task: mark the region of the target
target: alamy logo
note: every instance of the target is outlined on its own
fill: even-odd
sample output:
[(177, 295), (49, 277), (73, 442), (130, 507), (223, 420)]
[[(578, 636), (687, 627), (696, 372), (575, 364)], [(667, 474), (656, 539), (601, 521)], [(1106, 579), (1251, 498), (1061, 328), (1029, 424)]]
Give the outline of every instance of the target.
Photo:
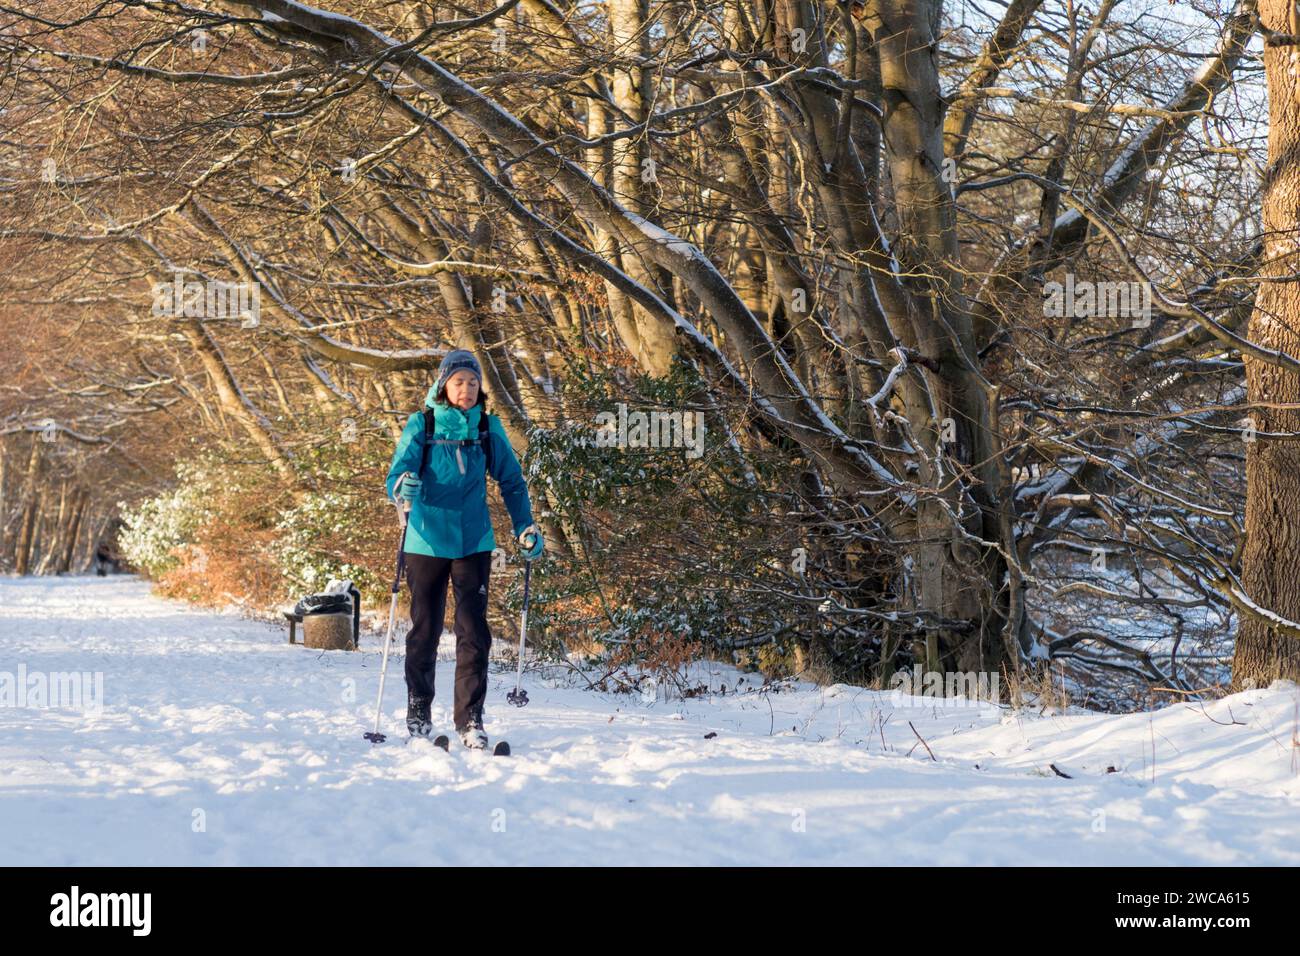
[(25, 663), (20, 663), (16, 674), (0, 670), (0, 707), (80, 710), (84, 713), (98, 715), (103, 709), (103, 672), (56, 672), (28, 671)]
[(645, 448), (686, 448), (686, 458), (699, 458), (703, 453), (705, 423), (703, 413), (687, 411), (674, 411), (628, 412), (626, 403), (617, 403), (618, 413), (603, 411), (594, 416), (598, 426), (594, 443), (596, 447)]
[(211, 320), (241, 320), (242, 328), (257, 328), (260, 320), (260, 287), (257, 283), (231, 282), (210, 279), (205, 281), (183, 281), (183, 270), (175, 270), (172, 282), (156, 283), (153, 287), (152, 314), (156, 317), (181, 318), (199, 318)]
[(91, 893), (82, 895), (78, 886), (72, 885), (70, 893), (58, 893), (51, 897), (50, 925), (57, 927), (131, 927), (135, 936), (148, 936), (151, 929), (151, 893)]
[(1066, 273), (1064, 284), (1055, 281), (1044, 284), (1044, 317), (1111, 317), (1132, 318), (1134, 327), (1146, 327), (1150, 324), (1152, 299), (1150, 282), (1077, 281), (1072, 273)]
[(999, 675), (995, 673), (973, 672), (922, 672), (919, 663), (910, 673), (903, 669), (894, 673), (891, 679), (892, 704), (899, 709), (940, 707), (945, 708), (978, 707), (985, 703), (997, 703), (1000, 696)]

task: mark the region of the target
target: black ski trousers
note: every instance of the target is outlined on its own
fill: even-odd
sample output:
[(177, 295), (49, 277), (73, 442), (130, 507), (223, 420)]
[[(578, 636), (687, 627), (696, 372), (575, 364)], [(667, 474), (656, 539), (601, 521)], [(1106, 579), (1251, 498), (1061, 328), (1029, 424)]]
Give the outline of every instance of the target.
[(455, 560), (407, 552), (405, 558), (407, 579), (410, 590), (412, 625), (406, 640), (405, 674), (409, 697), (432, 700), (434, 693), (434, 673), (438, 645), (443, 630), (449, 579), (456, 598), (454, 629), (456, 640), (456, 661), (454, 691), (454, 721), (457, 732), (463, 730), (476, 718), (481, 721), (488, 683), (487, 674), (491, 635), (486, 615), (492, 552), (482, 551)]

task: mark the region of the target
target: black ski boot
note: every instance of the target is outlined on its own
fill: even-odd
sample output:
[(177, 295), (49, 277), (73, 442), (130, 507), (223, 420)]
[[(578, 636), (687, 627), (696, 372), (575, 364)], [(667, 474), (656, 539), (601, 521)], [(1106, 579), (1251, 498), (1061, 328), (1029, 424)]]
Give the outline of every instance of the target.
[(471, 749), (486, 749), (489, 741), (483, 726), (481, 713), (471, 716), (469, 724), (457, 731), (465, 747)]
[(413, 694), (408, 693), (408, 708), (406, 720), (408, 731), (411, 736), (429, 737), (432, 731), (431, 714), (431, 699), (419, 697)]

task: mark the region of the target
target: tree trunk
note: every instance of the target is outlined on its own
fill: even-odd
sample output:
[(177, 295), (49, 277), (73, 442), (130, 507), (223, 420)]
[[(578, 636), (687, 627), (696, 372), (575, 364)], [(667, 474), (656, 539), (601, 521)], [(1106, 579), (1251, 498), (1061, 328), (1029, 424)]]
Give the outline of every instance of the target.
[(47, 518), (43, 525), (39, 539), (39, 547), (35, 550), (41, 557), (35, 573), (41, 575), (48, 574), (62, 548), (62, 536), (65, 530), (69, 500), (68, 493), (68, 484), (65, 480), (60, 483), (60, 495), (58, 508), (55, 516), (51, 521)]
[(77, 488), (71, 518), (62, 542), (62, 549), (58, 563), (55, 569), (56, 573), (66, 573), (70, 572), (86, 506), (87, 495), (85, 491)]
[[(942, 178), (944, 111), (937, 57), (941, 4), (936, 0), (878, 0), (865, 6), (864, 23), (877, 44), (886, 105), (883, 139), (900, 234), (897, 252), (918, 301), (932, 303), (910, 309), (911, 343), (928, 364), (921, 369), (929, 388), (924, 392), (905, 390), (907, 378), (900, 379), (899, 397), (912, 430), (931, 450), (930, 461), (920, 460), (918, 476), (931, 490), (917, 505), (915, 549), (910, 550), (909, 599), (929, 620), (916, 648), (926, 671), (999, 672), (1005, 664), (1019, 665), (1003, 632), (1007, 616), (1004, 561), (996, 548), (976, 543), (998, 541), (1002, 532), (996, 501), (1001, 479), (997, 464), (1003, 448), (992, 426), (992, 400), (980, 377), (969, 303), (963, 291), (953, 194)], [(961, 470), (975, 479), (965, 486), (946, 477)]]
[(41, 454), (41, 439), (33, 433), (31, 440), (31, 450), (22, 493), (19, 498), (24, 504), (23, 512), (15, 547), (14, 564), (16, 572), (20, 576), (29, 574), (35, 530), (41, 502), (40, 474), (42, 461)]
[(242, 425), (246, 433), (265, 456), (267, 461), (290, 488), (296, 488), (297, 480), (289, 461), (289, 456), (273, 433), (269, 422), (244, 394), (216, 342), (201, 324), (187, 322), (181, 326), (181, 332), (189, 342), (207, 372), (222, 409)]
[[(611, 0), (608, 4), (609, 22), (616, 58), (633, 62), (616, 67), (612, 85), (614, 103), (633, 125), (645, 122), (649, 98), (648, 73), (640, 64), (651, 56), (649, 0)], [(614, 141), (612, 192), (620, 204), (635, 215), (646, 215), (650, 204), (648, 174), (656, 158), (650, 152), (648, 135), (636, 135)], [(673, 325), (639, 307), (631, 306), (626, 297), (621, 297), (620, 308), (630, 310), (630, 316), (624, 315), (622, 321), (631, 320), (634, 324), (637, 349), (636, 356), (642, 368), (654, 376), (664, 375), (669, 371), (676, 344)], [(622, 271), (650, 289), (656, 287), (637, 247), (623, 246)]]
[[(1267, 438), (1266, 433), (1300, 433), (1300, 411), (1253, 407), (1253, 403), (1300, 403), (1300, 374), (1246, 355), (1245, 364), (1250, 415), (1259, 437), (1247, 445), (1247, 500), (1242, 582), (1252, 602), (1290, 621), (1300, 621), (1300, 447), (1295, 438)], [(1300, 282), (1273, 278), (1296, 273), (1300, 259), (1300, 84), (1293, 72), (1300, 69), (1300, 48), (1293, 46), (1265, 46), (1263, 55), (1269, 96), (1270, 128), (1262, 214), (1266, 239), (1263, 274), (1266, 278), (1258, 290), (1247, 336), (1253, 344), (1297, 356), (1300, 350)], [(1300, 638), (1270, 625), (1264, 618), (1243, 610), (1239, 623), (1231, 687), (1265, 686), (1280, 677), (1300, 681)], [(1262, 0), (1259, 9), (1262, 24), (1275, 32), (1296, 33), (1296, 18), (1285, 0)]]
[(6, 567), (9, 553), (8, 548), (8, 540), (10, 536), (10, 523), (8, 519), (9, 497), (7, 493), (7, 485), (9, 470), (7, 466), (7, 443), (0, 439), (0, 571)]

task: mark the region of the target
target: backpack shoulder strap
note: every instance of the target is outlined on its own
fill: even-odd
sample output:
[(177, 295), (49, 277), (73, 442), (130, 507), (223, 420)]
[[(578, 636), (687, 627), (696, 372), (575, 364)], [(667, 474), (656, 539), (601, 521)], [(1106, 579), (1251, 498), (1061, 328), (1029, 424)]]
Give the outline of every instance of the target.
[(485, 459), (485, 474), (490, 474), (492, 467), (492, 447), (489, 427), (488, 414), (485, 407), (481, 413), (479, 419), (479, 437), (483, 448)]
[(426, 407), (423, 412), (424, 420), (424, 445), (422, 451), (419, 477), (422, 482), (427, 467), (429, 451), (434, 433), (435, 421), (434, 409)]

